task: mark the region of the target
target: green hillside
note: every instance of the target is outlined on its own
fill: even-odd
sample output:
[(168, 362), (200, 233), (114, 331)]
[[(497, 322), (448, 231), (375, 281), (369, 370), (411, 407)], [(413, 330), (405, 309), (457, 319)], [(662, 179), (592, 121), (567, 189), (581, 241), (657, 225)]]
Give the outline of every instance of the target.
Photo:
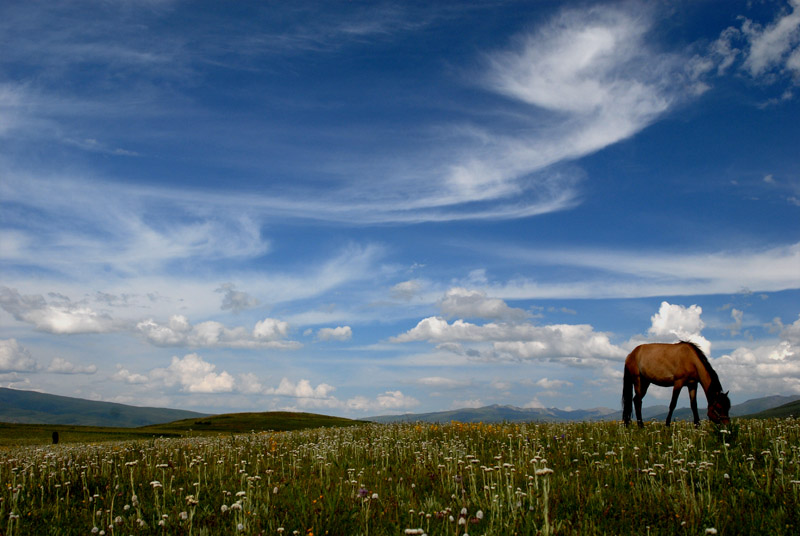
[(261, 413), (238, 413), (217, 415), (201, 418), (185, 419), (168, 423), (153, 425), (141, 428), (151, 433), (183, 434), (191, 432), (202, 433), (239, 433), (267, 431), (286, 431), (310, 428), (345, 426), (358, 424), (362, 422), (344, 418), (307, 413), (283, 412), (265, 412)]
[(10, 423), (49, 424), (108, 427), (137, 427), (178, 420), (205, 417), (206, 414), (191, 411), (150, 407), (141, 407), (115, 403), (94, 401), (77, 398), (14, 389), (0, 388), (0, 421)]
[(746, 418), (775, 418), (800, 417), (800, 400), (797, 400), (783, 405), (746, 416)]
[(275, 412), (264, 413), (238, 413), (188, 419), (167, 423), (134, 428), (78, 426), (65, 425), (0, 423), (0, 446), (15, 446), (52, 444), (54, 431), (58, 434), (59, 443), (116, 441), (140, 439), (150, 439), (156, 437), (190, 437), (196, 435), (231, 434), (271, 431), (287, 431), (313, 428), (351, 426), (365, 423), (360, 421), (307, 413)]

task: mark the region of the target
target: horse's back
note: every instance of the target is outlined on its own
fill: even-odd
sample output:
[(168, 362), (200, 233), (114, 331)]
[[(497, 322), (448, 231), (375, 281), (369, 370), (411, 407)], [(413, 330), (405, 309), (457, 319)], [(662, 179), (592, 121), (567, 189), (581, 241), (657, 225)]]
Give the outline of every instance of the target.
[(626, 367), (631, 373), (643, 376), (656, 383), (671, 384), (675, 379), (689, 375), (695, 367), (694, 363), (696, 358), (694, 352), (689, 345), (681, 343), (672, 344), (662, 343), (649, 343), (637, 346), (626, 358)]

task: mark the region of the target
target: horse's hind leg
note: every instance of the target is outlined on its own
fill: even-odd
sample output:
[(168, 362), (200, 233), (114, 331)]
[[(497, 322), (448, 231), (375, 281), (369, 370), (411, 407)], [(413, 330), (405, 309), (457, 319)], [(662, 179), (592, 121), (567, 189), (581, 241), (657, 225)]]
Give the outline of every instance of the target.
[(695, 427), (700, 425), (700, 420), (697, 407), (696, 395), (697, 393), (697, 383), (688, 385), (690, 399), (690, 403), (693, 414), (694, 422)]
[(635, 395), (633, 399), (637, 419), (637, 423), (640, 428), (643, 428), (642, 409), (642, 400), (645, 395), (647, 390), (649, 386), (649, 382), (640, 379), (635, 385)]
[(666, 420), (666, 426), (670, 426), (671, 421), (674, 410), (677, 404), (680, 392), (682, 390), (683, 384), (679, 382), (675, 382), (674, 386), (671, 402), (670, 402), (668, 414)]

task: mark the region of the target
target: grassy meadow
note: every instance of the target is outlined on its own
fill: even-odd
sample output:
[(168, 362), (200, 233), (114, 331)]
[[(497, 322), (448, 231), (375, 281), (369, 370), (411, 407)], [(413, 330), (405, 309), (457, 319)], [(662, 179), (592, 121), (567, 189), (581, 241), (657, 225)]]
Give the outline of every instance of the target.
[(800, 422), (794, 419), (736, 420), (727, 431), (705, 423), (698, 429), (683, 421), (666, 428), (660, 423), (649, 423), (645, 429), (625, 428), (618, 422), (554, 424), (369, 424), (278, 432), (223, 433), (120, 441), (74, 442), (0, 448), (0, 534), (211, 535), (219, 534), (318, 535), (382, 535), (421, 534), (454, 536), (532, 534), (793, 534), (800, 530)]

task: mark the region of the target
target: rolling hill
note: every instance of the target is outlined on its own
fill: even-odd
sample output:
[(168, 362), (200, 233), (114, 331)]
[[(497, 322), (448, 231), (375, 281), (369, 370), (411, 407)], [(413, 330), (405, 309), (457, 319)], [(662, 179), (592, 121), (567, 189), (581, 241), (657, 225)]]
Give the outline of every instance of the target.
[[(430, 413), (374, 416), (367, 419), (371, 421), (384, 423), (401, 422), (482, 422), (486, 423), (499, 422), (566, 422), (604, 420), (620, 420), (622, 416), (620, 409), (598, 408), (583, 410), (563, 410), (556, 408), (522, 408), (511, 406), (494, 405), (478, 408), (468, 408)], [(755, 399), (751, 399), (731, 407), (730, 415), (738, 417), (748, 416), (785, 416), (783, 415), (766, 415), (761, 412), (800, 400), (800, 396), (784, 396), (776, 395)], [(668, 410), (666, 405), (643, 407), (643, 420), (665, 420)], [(693, 418), (690, 408), (678, 408), (673, 415), (673, 420), (689, 420)], [(701, 418), (705, 420), (707, 408), (698, 408)], [(794, 415), (800, 415), (795, 409)]]
[(772, 408), (761, 411), (753, 414), (747, 415), (748, 418), (777, 418), (800, 417), (800, 400), (796, 400), (791, 402)]
[[(740, 404), (731, 406), (730, 415), (733, 417), (754, 417), (762, 412), (790, 403), (800, 400), (800, 395), (783, 396), (781, 395), (775, 395), (754, 399), (750, 399)], [(673, 416), (673, 420), (692, 420), (693, 418), (690, 408), (680, 408), (675, 410)], [(698, 407), (699, 414), (702, 420), (706, 418), (707, 406)], [(667, 415), (667, 407), (663, 412), (653, 417), (656, 420), (665, 420)]]
[(51, 424), (114, 427), (137, 427), (187, 419), (204, 418), (207, 414), (183, 410), (149, 407), (142, 407), (106, 402), (102, 402), (22, 390), (0, 388), (0, 422), (12, 423)]

